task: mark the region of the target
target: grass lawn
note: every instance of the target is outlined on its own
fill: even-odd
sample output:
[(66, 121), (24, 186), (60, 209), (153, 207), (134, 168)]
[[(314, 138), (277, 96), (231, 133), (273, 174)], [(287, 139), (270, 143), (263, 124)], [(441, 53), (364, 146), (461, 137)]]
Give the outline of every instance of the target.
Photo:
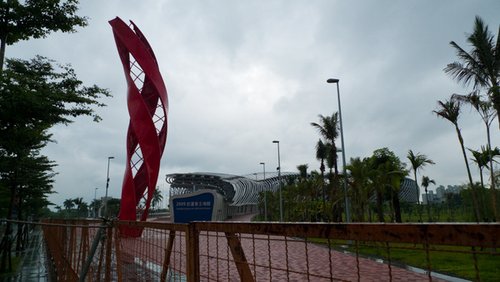
[[(431, 269), (436, 272), (471, 280), (477, 280), (477, 272), (481, 281), (500, 281), (500, 251), (491, 249), (475, 250), (477, 253), (474, 258), (472, 247), (448, 246), (430, 246), (428, 255), (423, 245), (419, 244), (402, 244), (390, 243), (388, 249), (386, 243), (372, 242), (360, 242), (357, 247), (359, 255), (367, 257), (383, 259), (384, 261), (388, 261), (390, 256), (391, 263), (411, 266), (423, 269)], [(356, 253), (356, 247), (354, 243), (346, 248), (340, 246), (347, 246), (346, 241), (336, 240), (337, 241), (330, 240), (330, 244), (332, 248), (343, 251), (346, 250), (352, 253)], [(326, 239), (311, 239), (310, 241), (322, 244), (327, 244)], [(477, 265), (478, 271), (475, 270)]]

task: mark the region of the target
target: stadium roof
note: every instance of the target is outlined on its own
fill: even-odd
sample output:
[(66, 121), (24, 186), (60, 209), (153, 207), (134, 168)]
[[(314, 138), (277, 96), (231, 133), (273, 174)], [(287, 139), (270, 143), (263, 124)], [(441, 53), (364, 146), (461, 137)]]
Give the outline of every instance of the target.
[[(224, 197), (226, 203), (232, 206), (239, 206), (259, 203), (258, 202), (259, 193), (263, 191), (276, 191), (279, 187), (279, 178), (277, 173), (266, 173), (265, 177), (262, 173), (255, 173), (243, 176), (219, 173), (203, 172), (196, 172), (194, 173), (176, 173), (167, 175), (166, 180), (170, 185), (172, 195), (187, 194), (202, 189), (210, 189), (215, 190)], [(417, 202), (418, 193), (415, 181), (406, 177), (401, 184), (399, 195), (402, 202)], [(285, 179), (290, 176), (298, 176), (298, 173), (282, 172), (282, 181), (285, 182)], [(372, 202), (375, 198), (374, 194), (371, 198)]]
[[(278, 189), (279, 185), (279, 176), (275, 173), (266, 173), (265, 178), (263, 173), (257, 173), (246, 176), (241, 176), (221, 173), (199, 172), (194, 173), (180, 173), (170, 174), (166, 176), (166, 180), (171, 186), (172, 195), (189, 193), (201, 189), (211, 189), (215, 190), (222, 195), (227, 203), (234, 206), (240, 206), (250, 204), (257, 204), (259, 193), (263, 191), (274, 191)], [(289, 176), (294, 176), (298, 175), (297, 173), (281, 172), (282, 181)]]

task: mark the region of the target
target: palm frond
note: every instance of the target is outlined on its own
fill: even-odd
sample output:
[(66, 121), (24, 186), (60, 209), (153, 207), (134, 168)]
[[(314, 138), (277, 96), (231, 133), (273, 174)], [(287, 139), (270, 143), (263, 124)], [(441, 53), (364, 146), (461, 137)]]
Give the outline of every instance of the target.
[(439, 117), (446, 119), (456, 125), (457, 125), (458, 121), (458, 117), (460, 113), (460, 103), (459, 101), (447, 100), (444, 102), (439, 100), (438, 103), (437, 101), (439, 107), (438, 110), (437, 110), (432, 111)]

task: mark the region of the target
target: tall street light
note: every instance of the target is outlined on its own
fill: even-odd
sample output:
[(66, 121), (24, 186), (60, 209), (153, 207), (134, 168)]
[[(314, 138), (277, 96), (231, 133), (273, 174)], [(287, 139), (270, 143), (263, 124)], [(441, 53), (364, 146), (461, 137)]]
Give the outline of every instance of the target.
[(344, 139), (343, 127), (342, 118), (341, 105), (340, 98), (339, 83), (339, 79), (331, 78), (327, 80), (327, 83), (335, 83), (337, 86), (337, 96), (338, 100), (339, 116), (340, 129), (341, 137), (342, 155), (343, 163), (344, 187), (344, 191), (345, 195), (344, 194), (345, 205), (346, 221), (348, 224), (351, 220), (349, 205), (349, 201), (347, 191), (347, 185), (346, 164), (345, 150)]
[(260, 162), (260, 166), (261, 164), (263, 167), (263, 173), (264, 195), (264, 209), (265, 221), (267, 221), (267, 190), (265, 189), (267, 185), (266, 184), (265, 179), (266, 181), (265, 170), (265, 164), (264, 162)]
[(98, 188), (95, 188), (94, 199), (94, 218), (97, 218), (97, 206), (96, 197)]
[(280, 156), (279, 141), (277, 140), (275, 140), (271, 142), (277, 144), (278, 156), (278, 164), (277, 171), (278, 169), (279, 188), (279, 200), (280, 218), (280, 222), (283, 222), (283, 212), (282, 193), (282, 188), (281, 173)]
[(107, 173), (106, 188), (105, 192), (104, 209), (106, 219), (108, 216), (108, 209), (107, 204), (108, 200), (108, 196), (109, 180), (110, 180), (109, 175), (110, 160), (115, 158), (111, 156), (108, 157), (107, 169)]

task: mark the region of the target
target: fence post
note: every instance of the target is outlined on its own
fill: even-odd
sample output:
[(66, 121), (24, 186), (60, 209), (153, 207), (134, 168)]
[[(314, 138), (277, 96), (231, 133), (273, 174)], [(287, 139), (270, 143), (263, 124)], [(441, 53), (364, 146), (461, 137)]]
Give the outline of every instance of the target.
[(197, 228), (196, 223), (188, 223), (188, 230), (186, 238), (187, 242), (186, 241), (187, 255), (187, 281), (191, 282), (195, 282), (199, 281), (200, 276), (199, 267), (199, 231)]
[(116, 223), (115, 221), (113, 225), (114, 231), (115, 248), (116, 264), (116, 268), (118, 281), (123, 281), (122, 270), (122, 265), (121, 246), (120, 235), (121, 237), (120, 227)]
[[(253, 277), (242, 247), (240, 239), (237, 237), (235, 233), (225, 232), (226, 237), (235, 263), (239, 274), (241, 281), (254, 281)], [(288, 266), (287, 269), (288, 272)]]
[(170, 230), (169, 238), (167, 244), (165, 251), (164, 258), (164, 263), (163, 263), (161, 275), (160, 280), (161, 282), (165, 282), (166, 280), (166, 276), (167, 276), (170, 265), (171, 255), (176, 235), (176, 231), (174, 230)]
[(107, 228), (106, 243), (106, 253), (105, 272), (105, 281), (111, 281), (111, 259), (112, 249), (112, 245), (113, 235), (112, 237), (113, 228), (112, 224), (108, 224)]

